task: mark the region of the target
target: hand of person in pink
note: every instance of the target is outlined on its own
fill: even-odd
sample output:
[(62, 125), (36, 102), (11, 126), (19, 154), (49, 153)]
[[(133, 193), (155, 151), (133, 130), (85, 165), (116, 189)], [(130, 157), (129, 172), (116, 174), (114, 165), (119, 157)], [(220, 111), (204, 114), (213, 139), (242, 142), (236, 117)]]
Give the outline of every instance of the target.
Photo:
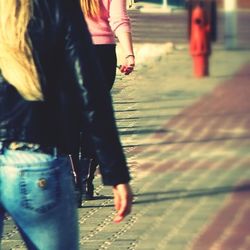
[(128, 75), (133, 71), (135, 64), (135, 59), (134, 55), (130, 54), (132, 55), (128, 55), (125, 59), (125, 63), (124, 61), (123, 65), (120, 66), (120, 71), (126, 75)]
[(117, 212), (114, 218), (114, 222), (118, 223), (122, 221), (125, 217), (126, 216), (131, 212), (133, 196), (131, 188), (129, 184), (119, 184), (113, 187), (114, 198), (114, 202), (115, 208)]

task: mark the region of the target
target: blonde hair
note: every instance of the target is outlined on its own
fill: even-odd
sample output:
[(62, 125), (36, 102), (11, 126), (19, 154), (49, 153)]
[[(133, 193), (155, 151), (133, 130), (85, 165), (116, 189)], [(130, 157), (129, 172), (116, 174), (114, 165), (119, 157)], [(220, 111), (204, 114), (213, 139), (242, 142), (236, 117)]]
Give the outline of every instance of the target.
[(84, 15), (91, 18), (95, 19), (99, 16), (100, 12), (100, 5), (99, 0), (80, 0), (81, 7)]
[(43, 96), (40, 84), (39, 76), (33, 59), (31, 42), (26, 32), (28, 24), (33, 12), (32, 4), (30, 0), (0, 0), (0, 69), (2, 74), (7, 81), (17, 89), (24, 99), (32, 101), (39, 100), (43, 100)]

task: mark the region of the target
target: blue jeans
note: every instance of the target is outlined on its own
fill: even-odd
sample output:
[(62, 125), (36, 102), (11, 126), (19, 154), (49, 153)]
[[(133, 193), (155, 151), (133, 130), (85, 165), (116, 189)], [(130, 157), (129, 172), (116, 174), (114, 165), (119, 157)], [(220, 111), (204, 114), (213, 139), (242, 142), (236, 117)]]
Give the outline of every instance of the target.
[(69, 159), (66, 157), (55, 157), (47, 154), (24, 151), (5, 150), (0, 156), (0, 232), (2, 236), (4, 212), (7, 212), (14, 220), (26, 244), (28, 249), (51, 250), (74, 250), (78, 249), (78, 228), (77, 209), (74, 194), (74, 188)]

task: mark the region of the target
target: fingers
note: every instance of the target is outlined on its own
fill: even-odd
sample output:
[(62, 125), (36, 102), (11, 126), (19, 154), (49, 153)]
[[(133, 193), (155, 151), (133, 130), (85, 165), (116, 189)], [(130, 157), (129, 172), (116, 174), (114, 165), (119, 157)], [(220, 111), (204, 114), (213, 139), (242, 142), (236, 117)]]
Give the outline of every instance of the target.
[(121, 73), (125, 73), (123, 74), (128, 75), (134, 70), (135, 62), (135, 58), (131, 56), (129, 57), (127, 57), (123, 65), (120, 66), (120, 69)]
[(115, 187), (114, 188), (114, 197), (115, 207), (117, 211), (117, 213), (114, 218), (114, 222), (118, 223), (124, 219), (131, 211), (133, 195), (129, 185), (127, 184), (120, 184)]
[(125, 73), (123, 74), (128, 75), (134, 70), (134, 66), (132, 65), (128, 66), (122, 65), (120, 68), (121, 73)]
[(134, 67), (135, 66), (131, 65), (126, 68), (125, 75), (128, 75), (133, 71)]
[(134, 69), (134, 65), (128, 65), (130, 66), (122, 65), (121, 65), (120, 69), (121, 73), (124, 73), (126, 75), (130, 74)]
[(114, 220), (117, 224), (118, 223), (124, 219), (126, 215), (127, 216), (131, 211), (131, 203), (130, 205), (128, 199), (121, 199), (121, 200), (117, 207), (118, 207), (117, 214), (115, 216)]

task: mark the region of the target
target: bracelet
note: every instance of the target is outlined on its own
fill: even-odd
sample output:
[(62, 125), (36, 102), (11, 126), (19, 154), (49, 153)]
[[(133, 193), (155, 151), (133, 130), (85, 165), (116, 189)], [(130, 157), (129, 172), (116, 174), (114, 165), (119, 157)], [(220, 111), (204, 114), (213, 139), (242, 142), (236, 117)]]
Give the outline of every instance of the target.
[(128, 55), (124, 58), (126, 59), (130, 57), (134, 57), (134, 58), (136, 57), (132, 54)]

